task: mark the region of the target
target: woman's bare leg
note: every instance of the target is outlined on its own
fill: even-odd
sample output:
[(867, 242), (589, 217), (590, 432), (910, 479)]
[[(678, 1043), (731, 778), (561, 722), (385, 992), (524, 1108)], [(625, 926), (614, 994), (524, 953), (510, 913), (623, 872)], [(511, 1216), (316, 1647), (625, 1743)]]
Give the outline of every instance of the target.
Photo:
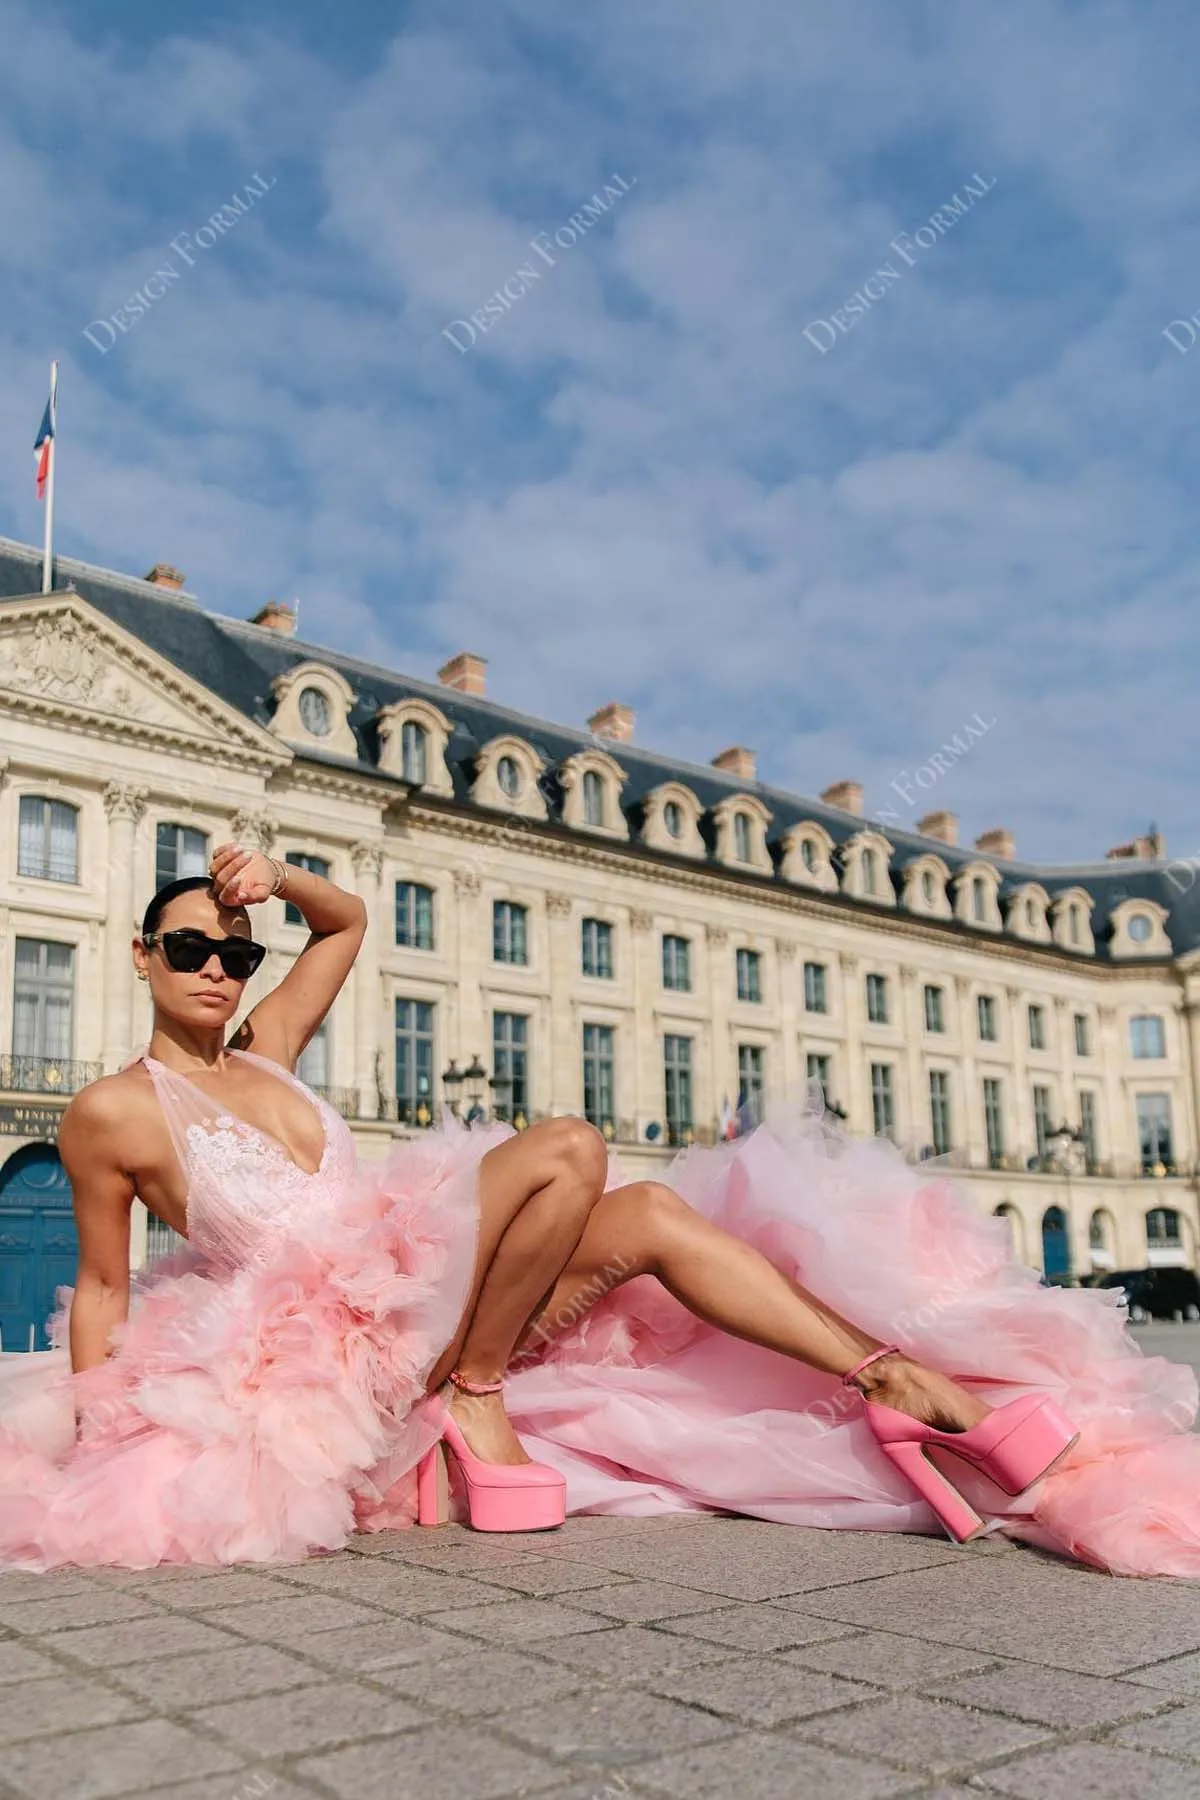
[[(471, 1381), (490, 1382), (503, 1376), (516, 1343), (577, 1248), (592, 1209), (600, 1197), (607, 1172), (607, 1151), (600, 1133), (580, 1119), (545, 1120), (488, 1152), (480, 1164), (480, 1228), (472, 1290), (456, 1335), (432, 1371), (427, 1385), (431, 1392), (456, 1368)], [(451, 1388), (445, 1398), (474, 1451), (488, 1461), (513, 1463), (529, 1460), (506, 1417), (501, 1395), (473, 1398)]]
[[(881, 1344), (786, 1277), (749, 1244), (713, 1225), (662, 1183), (640, 1182), (609, 1192), (594, 1206), (577, 1249), (523, 1343), (530, 1347), (584, 1312), (600, 1295), (638, 1274), (652, 1274), (699, 1318), (747, 1341), (766, 1346), (835, 1376), (841, 1376)], [(870, 1366), (855, 1381), (872, 1398), (946, 1429), (967, 1429), (987, 1415), (989, 1408), (955, 1383), (904, 1356), (891, 1355)]]

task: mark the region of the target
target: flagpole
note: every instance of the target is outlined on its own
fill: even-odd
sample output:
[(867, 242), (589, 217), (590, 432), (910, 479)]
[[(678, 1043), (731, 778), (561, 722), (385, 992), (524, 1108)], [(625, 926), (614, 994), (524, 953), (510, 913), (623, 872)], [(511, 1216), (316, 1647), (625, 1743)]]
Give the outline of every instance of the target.
[(49, 593), (52, 587), (53, 533), (57, 439), (56, 397), (57, 393), (58, 361), (53, 361), (51, 365), (50, 407), (52, 434), (49, 447), (49, 461), (47, 480), (42, 592)]

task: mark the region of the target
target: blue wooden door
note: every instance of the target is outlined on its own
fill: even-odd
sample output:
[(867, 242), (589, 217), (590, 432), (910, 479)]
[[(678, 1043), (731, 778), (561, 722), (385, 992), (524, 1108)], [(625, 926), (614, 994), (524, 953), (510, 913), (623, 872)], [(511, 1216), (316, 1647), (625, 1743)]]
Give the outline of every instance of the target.
[(1066, 1215), (1059, 1207), (1049, 1207), (1043, 1215), (1042, 1228), (1043, 1264), (1045, 1277), (1049, 1281), (1061, 1282), (1070, 1275), (1070, 1251)]
[(46, 1324), (53, 1309), (57, 1287), (74, 1284), (78, 1251), (70, 1185), (56, 1150), (50, 1145), (33, 1145), (15, 1153), (0, 1171), (0, 1344), (5, 1352), (47, 1348)]

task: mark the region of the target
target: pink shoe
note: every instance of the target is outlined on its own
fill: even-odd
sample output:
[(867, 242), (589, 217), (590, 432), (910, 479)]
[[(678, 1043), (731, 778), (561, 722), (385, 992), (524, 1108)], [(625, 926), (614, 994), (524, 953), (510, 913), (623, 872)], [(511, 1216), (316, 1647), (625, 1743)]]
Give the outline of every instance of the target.
[[(454, 1454), (465, 1487), (469, 1522), (474, 1530), (496, 1532), (523, 1532), (561, 1527), (566, 1517), (566, 1481), (558, 1472), (538, 1463), (506, 1465), (485, 1462), (471, 1451), (454, 1419), (443, 1410), (440, 1440), (423, 1456), (418, 1467), (418, 1522), (422, 1527), (446, 1524), (450, 1518), (447, 1448)], [(498, 1391), (503, 1384), (470, 1384), (455, 1371), (452, 1380), (466, 1392), (478, 1394)]]
[[(1076, 1428), (1049, 1396), (1032, 1393), (997, 1407), (974, 1427), (960, 1432), (939, 1430), (882, 1404), (866, 1401), (865, 1417), (881, 1449), (930, 1505), (952, 1538), (962, 1543), (982, 1532), (986, 1523), (928, 1456), (932, 1448), (955, 1454), (979, 1470), (1003, 1491), (1014, 1496), (1025, 1491), (1057, 1465), (1080, 1436)], [(866, 1357), (841, 1379), (847, 1387), (866, 1365), (900, 1348), (889, 1344)]]

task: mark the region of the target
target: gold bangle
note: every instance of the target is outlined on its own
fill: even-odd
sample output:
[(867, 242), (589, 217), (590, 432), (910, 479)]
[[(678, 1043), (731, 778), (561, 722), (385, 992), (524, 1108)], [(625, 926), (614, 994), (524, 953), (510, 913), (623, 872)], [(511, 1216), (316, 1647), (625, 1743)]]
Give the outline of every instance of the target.
[(273, 857), (266, 858), (272, 865), (276, 873), (276, 879), (272, 889), (272, 897), (281, 894), (287, 882), (288, 876), (288, 868), (286, 864)]

